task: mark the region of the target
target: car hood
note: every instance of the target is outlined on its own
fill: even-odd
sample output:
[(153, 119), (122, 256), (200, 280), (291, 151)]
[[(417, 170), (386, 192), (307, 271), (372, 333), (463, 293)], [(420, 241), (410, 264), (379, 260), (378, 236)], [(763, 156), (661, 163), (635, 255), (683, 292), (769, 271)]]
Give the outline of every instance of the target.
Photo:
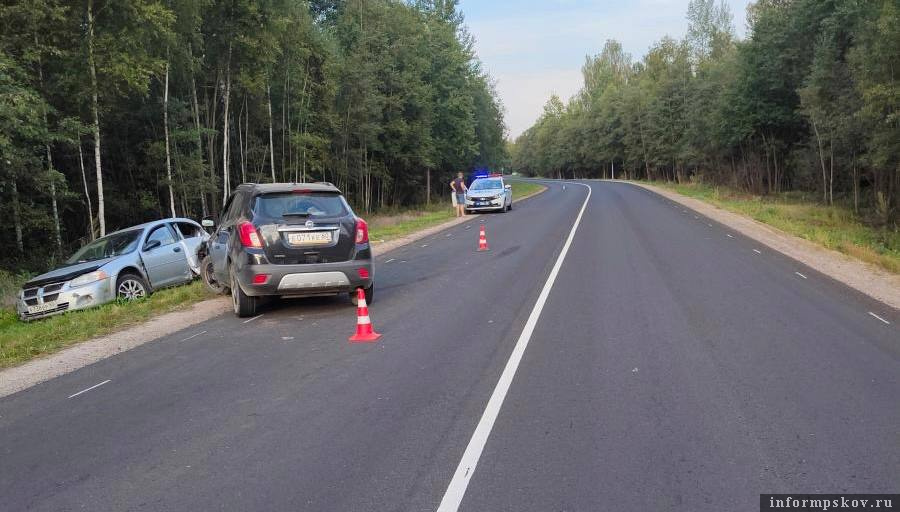
[(502, 194), (505, 191), (502, 189), (490, 189), (488, 190), (470, 191), (467, 195), (472, 198), (490, 197)]
[(61, 282), (67, 281), (79, 276), (96, 270), (113, 260), (113, 257), (104, 259), (63, 266), (35, 277), (25, 283), (22, 288), (29, 288), (46, 284)]

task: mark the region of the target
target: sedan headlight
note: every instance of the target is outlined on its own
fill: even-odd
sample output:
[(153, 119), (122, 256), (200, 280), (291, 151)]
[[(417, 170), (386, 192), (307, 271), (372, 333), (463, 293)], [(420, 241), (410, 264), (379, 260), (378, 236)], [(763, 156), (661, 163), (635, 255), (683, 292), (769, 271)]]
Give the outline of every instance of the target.
[(76, 287), (86, 285), (104, 279), (108, 278), (109, 276), (105, 271), (101, 270), (97, 270), (77, 277), (70, 282), (70, 287)]

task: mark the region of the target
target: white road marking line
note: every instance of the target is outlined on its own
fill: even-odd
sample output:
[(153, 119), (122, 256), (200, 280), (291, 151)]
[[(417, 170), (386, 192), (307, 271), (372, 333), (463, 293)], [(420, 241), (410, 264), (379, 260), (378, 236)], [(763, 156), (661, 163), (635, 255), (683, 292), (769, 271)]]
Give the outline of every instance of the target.
[(757, 249), (754, 249), (752, 250), (758, 254), (761, 254), (761, 251)]
[(101, 386), (107, 383), (111, 382), (110, 378), (107, 380), (99, 383), (95, 385), (69, 396), (68, 399), (75, 397), (92, 390)]
[(541, 291), (489, 400), (438, 508), (438, 512), (454, 512), (458, 510), (493, 426), (499, 414), (502, 405), (537, 323), (563, 262), (571, 245), (592, 193), (591, 187), (587, 185), (580, 185), (588, 188), (588, 194), (559, 255)]
[(890, 325), (890, 323), (889, 321), (870, 311), (868, 314), (879, 320), (884, 323)]
[(257, 319), (262, 316), (264, 315), (262, 314), (256, 316), (242, 322), (243, 323), (245, 324)]
[(809, 279), (804, 274), (795, 271), (795, 274), (799, 276), (804, 279)]
[(428, 247), (429, 244), (422, 244), (421, 247), (423, 248)]
[(713, 226), (712, 224), (708, 223), (707, 222), (708, 227), (712, 228)]
[(389, 263), (396, 260), (394, 259), (396, 258), (391, 258), (387, 260), (383, 263)]
[(734, 238), (734, 236), (730, 234), (726, 234), (726, 236), (730, 238)]
[(699, 219), (699, 216), (695, 215), (694, 217), (695, 219)]
[(203, 330), (205, 331), (199, 332), (186, 338), (181, 340), (181, 342), (187, 341), (203, 334), (207, 333), (209, 331)]

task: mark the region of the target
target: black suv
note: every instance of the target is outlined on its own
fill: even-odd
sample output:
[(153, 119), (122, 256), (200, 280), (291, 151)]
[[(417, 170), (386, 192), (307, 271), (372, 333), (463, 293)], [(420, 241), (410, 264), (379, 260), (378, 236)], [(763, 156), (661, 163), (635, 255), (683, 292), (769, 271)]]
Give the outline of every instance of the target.
[(274, 184), (243, 184), (237, 187), (226, 201), (222, 215), (209, 242), (209, 259), (215, 279), (231, 291), (235, 314), (240, 317), (256, 315), (259, 298), (264, 296), (303, 297), (349, 293), (355, 304), (357, 288), (364, 288), (367, 302), (372, 302), (374, 293), (373, 263), (366, 222), (355, 215), (338, 188), (328, 183)]

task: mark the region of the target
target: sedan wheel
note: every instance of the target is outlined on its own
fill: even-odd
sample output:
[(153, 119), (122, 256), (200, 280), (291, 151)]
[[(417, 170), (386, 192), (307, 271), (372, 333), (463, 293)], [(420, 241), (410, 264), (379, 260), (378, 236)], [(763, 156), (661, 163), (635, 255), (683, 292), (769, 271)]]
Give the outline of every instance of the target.
[(202, 261), (200, 265), (200, 270), (201, 278), (208, 289), (214, 293), (219, 294), (225, 293), (227, 288), (216, 279), (212, 262), (209, 256), (206, 256)]
[(133, 300), (143, 298), (147, 296), (147, 288), (142, 278), (132, 274), (125, 274), (118, 279), (117, 284), (117, 298), (127, 300)]

